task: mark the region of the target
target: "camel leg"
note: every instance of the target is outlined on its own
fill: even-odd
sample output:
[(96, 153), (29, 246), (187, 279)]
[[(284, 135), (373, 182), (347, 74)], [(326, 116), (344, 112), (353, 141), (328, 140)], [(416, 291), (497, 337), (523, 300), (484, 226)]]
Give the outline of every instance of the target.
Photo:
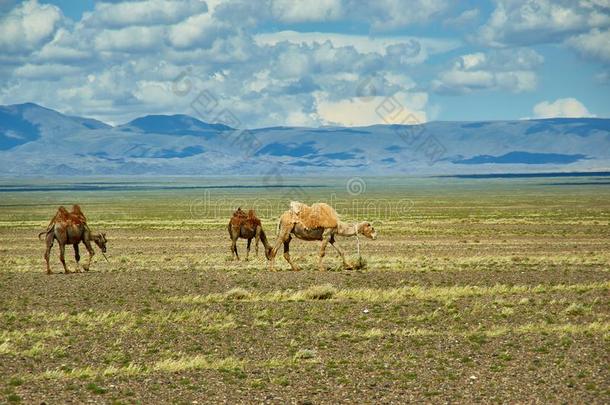
[(53, 232), (49, 232), (46, 236), (46, 248), (44, 256), (46, 263), (46, 270), (47, 274), (52, 274), (52, 272), (50, 266), (50, 255), (51, 249), (53, 245), (54, 239), (54, 234)]
[(231, 244), (232, 259), (235, 260), (239, 261), (240, 260), (238, 255), (237, 246), (237, 238), (232, 235), (232, 246)]
[(92, 256), (93, 257), (95, 253), (89, 240), (84, 239), (83, 242), (89, 254), (88, 262), (87, 265), (83, 265), (83, 267), (85, 271), (89, 271), (92, 260)]
[(261, 227), (259, 226), (257, 226), (255, 234), (255, 253), (258, 258), (258, 250), (259, 246), (260, 236)]
[(81, 272), (80, 268), (80, 264), (79, 262), (80, 260), (79, 247), (78, 243), (74, 244), (73, 245), (74, 250), (76, 265), (77, 265), (76, 270), (76, 272)]
[(332, 238), (331, 236), (330, 242), (331, 246), (335, 249), (340, 256), (342, 260), (343, 264), (345, 268), (349, 268), (351, 267), (348, 263), (345, 258), (344, 252), (336, 245), (335, 244), (336, 240), (335, 242), (334, 235)]
[(292, 229), (293, 224), (289, 224), (287, 225), (282, 225), (277, 237), (275, 245), (272, 249), (270, 257), (269, 266), (269, 270), (274, 272), (274, 264), (275, 258), (280, 247), (283, 244), (290, 238), (290, 233)]
[(284, 243), (284, 253), (283, 255), (285, 259), (290, 265), (293, 271), (298, 271), (301, 269), (293, 263), (290, 257), (289, 250), (289, 246), (292, 238), (289, 235), (288, 241), (287, 239)]
[(249, 259), (249, 255), (251, 244), (252, 238), (248, 238), (250, 239), (247, 239), (247, 251), (245, 261), (248, 261)]
[(65, 258), (65, 244), (60, 242), (59, 244), (60, 256), (60, 260), (64, 268), (65, 275), (66, 274), (70, 273), (66, 265)]
[(322, 241), (320, 249), (319, 258), (319, 270), (321, 271), (325, 271), (326, 269), (324, 265), (323, 264), (323, 258), (325, 255), (325, 251), (326, 247), (329, 242), (331, 237), (332, 237), (332, 230), (328, 229), (325, 229), (322, 237)]

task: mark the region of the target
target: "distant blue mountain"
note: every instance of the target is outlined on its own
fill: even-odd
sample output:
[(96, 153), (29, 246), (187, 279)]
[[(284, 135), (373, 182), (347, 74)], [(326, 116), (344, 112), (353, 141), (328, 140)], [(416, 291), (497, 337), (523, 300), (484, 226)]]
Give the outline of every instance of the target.
[(214, 134), (218, 132), (231, 130), (234, 128), (221, 124), (211, 124), (203, 122), (187, 115), (150, 115), (138, 118), (118, 128), (125, 131), (136, 131), (148, 133), (154, 133), (176, 135), (188, 135), (197, 136)]
[(579, 154), (575, 154), (571, 155), (567, 154), (547, 153), (512, 152), (499, 156), (480, 155), (467, 159), (455, 160), (454, 163), (463, 164), (487, 164), (491, 163), (496, 164), (568, 164), (587, 158), (585, 155)]
[(36, 140), (40, 137), (40, 132), (37, 125), (34, 124), (23, 117), (20, 113), (19, 109), (10, 107), (0, 107), (0, 150), (6, 150), (22, 144)]
[(350, 175), (357, 174), (456, 175), (479, 175), (483, 173), (517, 173), (610, 170), (610, 119), (582, 118), (476, 122), (431, 122), (417, 126), (381, 125), (354, 128), (334, 127), (307, 128), (283, 126), (243, 130), (236, 130), (222, 124), (206, 123), (187, 115), (148, 115), (115, 127), (93, 119), (65, 115), (32, 103), (0, 107), (0, 174), (7, 176), (34, 175), (188, 175), (231, 174), (275, 176), (279, 169), (282, 175), (317, 174)]

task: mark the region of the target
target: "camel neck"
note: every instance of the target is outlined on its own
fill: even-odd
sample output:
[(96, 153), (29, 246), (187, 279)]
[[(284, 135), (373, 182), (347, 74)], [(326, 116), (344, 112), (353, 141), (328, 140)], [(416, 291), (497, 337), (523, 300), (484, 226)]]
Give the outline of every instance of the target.
[(264, 230), (261, 229), (260, 235), (260, 239), (263, 244), (263, 245), (266, 249), (271, 247), (271, 245), (269, 244), (265, 233)]
[(340, 222), (338, 228), (338, 234), (342, 236), (355, 236), (358, 234), (359, 226), (357, 223), (351, 224)]

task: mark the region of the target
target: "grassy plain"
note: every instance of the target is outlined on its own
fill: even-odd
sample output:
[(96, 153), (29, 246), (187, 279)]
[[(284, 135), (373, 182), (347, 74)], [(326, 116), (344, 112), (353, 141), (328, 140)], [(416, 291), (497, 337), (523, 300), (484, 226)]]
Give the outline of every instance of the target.
[[(408, 401), (609, 403), (610, 399), (610, 187), (606, 185), (565, 185), (566, 179), (442, 179), (366, 178), (366, 190), (357, 196), (347, 193), (344, 179), (178, 179), (120, 181), (116, 180), (0, 182), (0, 402), (203, 403), (207, 402), (330, 403), (403, 403)], [(268, 273), (263, 253), (247, 262), (231, 262), (226, 224), (233, 208), (255, 206), (272, 241), (277, 217), (291, 199), (332, 202), (345, 220), (371, 220), (381, 236), (376, 241), (360, 240), (367, 267), (357, 271), (342, 270), (333, 249), (327, 249), (328, 272), (316, 271), (317, 243), (296, 241), (291, 244), (291, 255), (304, 266), (302, 272), (290, 272), (283, 258), (278, 257), (279, 272)], [(93, 228), (108, 232), (110, 264), (97, 255), (89, 273), (44, 275), (43, 244), (36, 238), (59, 204), (68, 205), (80, 202)], [(356, 240), (342, 238), (337, 243), (356, 261)], [(51, 257), (54, 271), (60, 270), (56, 246)], [(70, 268), (75, 268), (71, 249), (66, 249)], [(245, 241), (239, 241), (239, 254), (245, 255)]]

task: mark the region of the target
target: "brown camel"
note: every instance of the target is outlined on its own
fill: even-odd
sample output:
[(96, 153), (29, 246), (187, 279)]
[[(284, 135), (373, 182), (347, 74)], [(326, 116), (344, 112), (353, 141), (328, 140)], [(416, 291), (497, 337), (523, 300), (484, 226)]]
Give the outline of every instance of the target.
[(268, 241), (260, 220), (256, 216), (254, 210), (249, 210), (247, 213), (239, 208), (234, 213), (228, 225), (228, 231), (232, 242), (231, 251), (233, 259), (239, 260), (239, 256), (237, 250), (237, 242), (238, 238), (247, 239), (247, 251), (245, 260), (248, 260), (252, 238), (255, 238), (255, 252), (258, 257), (258, 250), (259, 240), (262, 242), (265, 249), (265, 255), (268, 260), (272, 248)]
[(89, 228), (86, 222), (86, 218), (78, 205), (73, 205), (72, 212), (68, 212), (63, 206), (59, 207), (57, 212), (47, 227), (46, 231), (39, 233), (38, 238), (45, 234), (46, 249), (44, 257), (46, 262), (46, 268), (47, 274), (52, 274), (49, 261), (50, 252), (55, 240), (59, 242), (60, 257), (65, 273), (70, 273), (65, 262), (65, 244), (72, 244), (75, 252), (75, 259), (77, 263), (77, 272), (80, 272), (79, 263), (80, 259), (79, 248), (79, 243), (83, 242), (89, 254), (88, 264), (82, 266), (87, 271), (89, 270), (92, 258), (95, 253), (91, 245), (91, 241), (95, 242), (104, 254), (106, 251), (106, 245), (107, 241), (105, 233), (93, 233)]
[[(274, 260), (276, 255), (281, 245), (284, 244), (284, 257), (294, 271), (300, 270), (291, 260), (289, 252), (289, 246), (293, 236), (306, 241), (313, 241), (317, 240), (322, 241), (319, 256), (319, 269), (322, 271), (326, 270), (323, 264), (323, 260), (327, 244), (330, 243), (342, 258), (343, 264), (346, 268), (350, 267), (346, 260), (343, 252), (339, 247), (335, 245), (335, 236), (341, 236), (348, 237), (361, 235), (374, 240), (377, 235), (374, 227), (367, 221), (351, 224), (344, 223), (337, 219), (335, 227), (321, 226), (314, 226), (321, 223), (332, 224), (332, 220), (328, 218), (323, 218), (318, 222), (301, 218), (301, 211), (295, 212), (294, 207), (296, 206), (293, 201), (291, 204), (291, 210), (285, 212), (281, 215), (278, 227), (278, 234), (275, 245), (271, 253), (269, 268), (273, 272)], [(330, 212), (325, 207), (322, 211)], [(328, 206), (334, 214), (336, 217), (336, 213)], [(305, 227), (305, 222), (309, 225)]]

